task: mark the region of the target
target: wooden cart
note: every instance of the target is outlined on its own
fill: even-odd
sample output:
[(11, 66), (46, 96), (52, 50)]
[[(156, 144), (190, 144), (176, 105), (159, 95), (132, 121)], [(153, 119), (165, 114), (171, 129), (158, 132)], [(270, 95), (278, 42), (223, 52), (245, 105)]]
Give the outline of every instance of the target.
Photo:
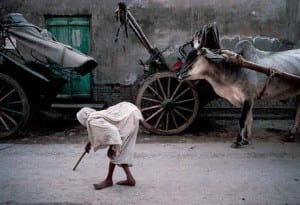
[(74, 50), (68, 46), (55, 41), (47, 31), (39, 28), (31, 24), (20, 14), (13, 13), (5, 16), (0, 20), (0, 137), (6, 137), (19, 132), (26, 124), (31, 114), (35, 111), (49, 109), (51, 104), (60, 90), (62, 86), (66, 81), (62, 73), (67, 72), (75, 72), (83, 75), (89, 72), (96, 67), (97, 63), (94, 59), (79, 52)]
[[(192, 124), (198, 114), (199, 104), (199, 100), (198, 93), (193, 83), (194, 82), (186, 81), (179, 82), (175, 74), (171, 69), (171, 66), (167, 64), (163, 55), (161, 54), (164, 52), (152, 46), (139, 25), (124, 3), (119, 3), (119, 7), (116, 11), (116, 16), (118, 20), (124, 28), (127, 36), (127, 25), (133, 31), (141, 43), (146, 49), (150, 55), (150, 57), (147, 61), (142, 63), (148, 67), (147, 75), (138, 91), (136, 99), (136, 104), (140, 109), (144, 118), (143, 125), (150, 131), (157, 134), (163, 134), (168, 135), (180, 133)], [(184, 52), (186, 44), (180, 48), (181, 59), (185, 57)], [(117, 33), (117, 38), (119, 32), (120, 28)]]

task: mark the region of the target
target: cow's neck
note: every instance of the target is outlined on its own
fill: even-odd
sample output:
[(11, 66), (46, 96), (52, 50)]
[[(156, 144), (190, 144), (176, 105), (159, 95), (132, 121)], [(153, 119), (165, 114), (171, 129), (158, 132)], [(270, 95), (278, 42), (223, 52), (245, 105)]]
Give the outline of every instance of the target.
[[(236, 80), (236, 73), (229, 70), (225, 70), (228, 69), (221, 66), (214, 66), (205, 74), (204, 79), (208, 81), (211, 85), (216, 93), (221, 97), (225, 98), (226, 99), (235, 106), (237, 107), (241, 107), (244, 103), (245, 97), (244, 93), (243, 93), (240, 85)], [(227, 68), (230, 69), (232, 68)]]

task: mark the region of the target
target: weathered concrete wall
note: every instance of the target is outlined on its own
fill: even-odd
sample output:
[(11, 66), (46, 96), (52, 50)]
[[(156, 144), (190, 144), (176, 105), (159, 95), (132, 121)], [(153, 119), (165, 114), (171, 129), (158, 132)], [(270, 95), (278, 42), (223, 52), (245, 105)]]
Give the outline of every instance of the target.
[[(169, 50), (165, 54), (169, 63), (173, 63), (179, 46), (191, 39), (192, 35), (204, 24), (216, 22), (219, 27), (223, 46), (231, 50), (240, 38), (251, 38), (259, 48), (270, 50), (280, 50), (295, 47), (300, 47), (300, 42), (298, 38), (300, 31), (299, 25), (300, 19), (300, 3), (296, 0), (200, 0), (129, 0), (125, 3), (131, 6), (131, 11), (138, 21), (149, 39), (154, 45), (161, 49), (170, 46)], [(72, 16), (85, 15), (91, 16), (91, 45), (90, 54), (98, 61), (99, 65), (93, 73), (93, 99), (98, 100), (110, 101), (108, 104), (123, 100), (130, 100), (132, 94), (129, 87), (140, 79), (143, 73), (143, 69), (138, 63), (139, 59), (147, 59), (148, 55), (146, 51), (140, 44), (134, 34), (130, 32), (129, 38), (125, 39), (124, 34), (120, 33), (119, 43), (114, 43), (115, 35), (118, 26), (113, 17), (118, 1), (114, 0), (30, 0), (0, 0), (0, 15), (12, 12), (20, 12), (31, 22), (45, 28), (45, 16), (52, 15)], [(120, 88), (119, 92), (111, 90), (114, 95), (108, 94), (110, 89)]]

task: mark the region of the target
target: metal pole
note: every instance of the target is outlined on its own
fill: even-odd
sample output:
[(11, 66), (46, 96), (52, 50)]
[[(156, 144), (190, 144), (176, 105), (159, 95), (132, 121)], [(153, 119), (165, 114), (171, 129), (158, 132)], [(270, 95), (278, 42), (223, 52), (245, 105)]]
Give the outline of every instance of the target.
[(140, 35), (140, 34), (136, 29), (132, 23), (133, 22), (129, 21), (129, 25), (132, 30), (136, 35), (139, 40), (142, 44), (147, 50), (151, 55), (151, 51), (147, 49), (149, 48), (148, 47), (146, 43), (145, 43)]
[(136, 32), (140, 35), (138, 35), (140, 40), (146, 48), (149, 53), (152, 54), (152, 53), (154, 49), (154, 48), (149, 41), (143, 32), (141, 28), (129, 10), (127, 10), (128, 20), (132, 23), (130, 24), (133, 28), (134, 26), (134, 32)]

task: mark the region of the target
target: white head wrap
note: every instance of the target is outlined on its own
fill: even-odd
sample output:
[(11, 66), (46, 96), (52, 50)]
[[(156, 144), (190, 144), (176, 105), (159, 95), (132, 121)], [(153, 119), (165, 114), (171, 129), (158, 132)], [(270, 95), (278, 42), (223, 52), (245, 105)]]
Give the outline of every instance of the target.
[(87, 127), (86, 123), (88, 118), (90, 114), (96, 111), (96, 110), (91, 108), (85, 107), (83, 108), (78, 112), (77, 113), (76, 115), (79, 122), (85, 127)]

